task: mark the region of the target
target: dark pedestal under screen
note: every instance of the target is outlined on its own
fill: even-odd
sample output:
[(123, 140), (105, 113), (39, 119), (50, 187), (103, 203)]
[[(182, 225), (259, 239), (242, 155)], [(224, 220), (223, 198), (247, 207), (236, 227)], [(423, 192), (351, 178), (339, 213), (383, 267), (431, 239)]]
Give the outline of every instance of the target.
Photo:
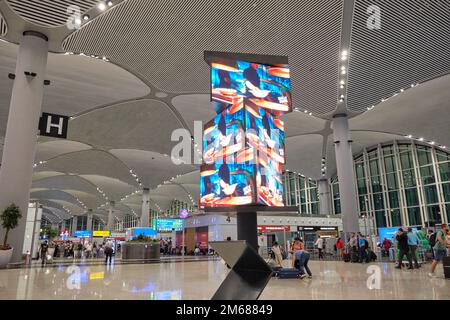
[(238, 240), (245, 240), (249, 246), (251, 246), (257, 253), (258, 249), (257, 228), (257, 211), (250, 211), (248, 212), (237, 212), (237, 234)]
[(270, 279), (272, 274), (272, 270), (258, 253), (244, 241), (223, 241), (221, 242), (211, 242), (210, 245), (225, 261), (229, 265), (231, 269), (226, 278), (222, 283), (212, 298), (212, 300), (257, 300)]

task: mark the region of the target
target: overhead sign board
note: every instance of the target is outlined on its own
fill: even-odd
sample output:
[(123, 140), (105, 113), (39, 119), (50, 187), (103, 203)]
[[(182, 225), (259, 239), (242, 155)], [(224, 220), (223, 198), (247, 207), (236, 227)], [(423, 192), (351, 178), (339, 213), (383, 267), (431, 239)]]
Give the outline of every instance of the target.
[(76, 230), (74, 233), (74, 237), (81, 238), (86, 238), (91, 237), (92, 232), (89, 230)]
[(290, 231), (290, 226), (258, 226), (257, 229), (260, 232), (271, 232)]
[(93, 236), (96, 237), (109, 237), (111, 233), (109, 230), (102, 231), (98, 230), (94, 231), (93, 232)]
[(183, 219), (157, 219), (157, 230), (160, 231), (182, 231), (183, 229)]
[(339, 227), (335, 226), (298, 226), (298, 231), (337, 231)]
[(69, 118), (70, 117), (61, 115), (46, 113), (42, 113), (39, 123), (39, 135), (65, 139), (67, 138), (67, 135)]

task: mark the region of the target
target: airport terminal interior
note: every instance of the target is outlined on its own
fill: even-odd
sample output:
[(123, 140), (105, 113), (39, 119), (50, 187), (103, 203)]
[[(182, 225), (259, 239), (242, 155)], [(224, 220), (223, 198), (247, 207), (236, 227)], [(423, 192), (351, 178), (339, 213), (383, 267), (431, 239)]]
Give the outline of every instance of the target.
[(301, 300), (443, 300), (450, 299), (450, 71), (450, 0), (309, 0), (193, 1), (171, 0), (0, 0), (0, 300), (199, 300), (222, 299)]

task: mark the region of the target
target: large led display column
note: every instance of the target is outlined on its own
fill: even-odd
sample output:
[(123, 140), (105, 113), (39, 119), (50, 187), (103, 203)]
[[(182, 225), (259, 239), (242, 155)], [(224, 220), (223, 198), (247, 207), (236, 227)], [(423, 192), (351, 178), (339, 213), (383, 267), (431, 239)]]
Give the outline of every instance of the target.
[[(238, 239), (247, 240), (256, 250), (256, 207), (284, 207), (283, 196), (282, 167), (285, 163), (285, 152), (284, 123), (278, 117), (291, 111), (290, 74), (286, 57), (206, 52), (205, 59), (211, 67), (211, 100), (217, 115), (204, 126), (203, 147), (203, 162), (200, 175), (200, 206), (205, 208), (218, 207), (241, 207), (237, 210), (238, 220), (246, 223), (238, 223)], [(249, 230), (254, 226), (255, 231), (249, 235)], [(248, 209), (241, 208), (249, 205)]]
[(283, 207), (282, 167), (285, 163), (284, 134), (284, 123), (277, 117), (291, 111), (290, 79), (288, 64), (267, 65), (253, 61), (236, 60), (239, 57), (215, 57), (212, 52), (207, 59), (211, 66), (211, 100), (218, 115), (204, 126), (203, 149), (203, 164), (201, 170), (200, 190), (201, 194), (200, 205), (204, 207), (219, 207), (249, 205), (258, 205)]

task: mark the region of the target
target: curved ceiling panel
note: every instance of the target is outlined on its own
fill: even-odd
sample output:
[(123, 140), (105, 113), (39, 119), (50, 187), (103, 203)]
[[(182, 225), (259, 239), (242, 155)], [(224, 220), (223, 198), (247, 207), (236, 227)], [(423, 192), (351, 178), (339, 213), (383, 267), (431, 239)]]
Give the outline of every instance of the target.
[[(382, 0), (357, 0), (355, 6), (349, 62), (348, 83), (348, 109), (357, 112), (364, 112), (366, 108), (379, 103), (381, 99), (389, 97), (412, 84), (430, 79), (450, 72), (450, 1), (434, 0), (425, 1), (407, 0), (400, 1)], [(367, 23), (369, 16), (367, 12), (368, 8), (375, 4), (381, 9), (381, 28), (375, 30), (367, 28)]]
[(95, 208), (99, 206), (100, 204), (104, 202), (103, 199), (99, 193), (95, 194), (93, 194), (82, 191), (70, 189), (65, 189), (61, 190), (79, 199), (89, 208)]
[(151, 198), (161, 196), (166, 196), (172, 199), (173, 200), (179, 200), (188, 203), (190, 203), (190, 199), (189, 199), (187, 191), (181, 186), (174, 184), (165, 184), (167, 185), (162, 185), (156, 189), (150, 192), (150, 196)]
[(43, 209), (43, 213), (48, 214), (48, 215), (53, 217), (56, 221), (54, 222), (59, 222), (62, 220), (71, 218), (71, 215), (69, 214), (64, 210), (59, 209), (59, 208), (44, 206)]
[(177, 120), (167, 105), (159, 101), (146, 99), (136, 101), (121, 103), (110, 107), (97, 110), (76, 118), (69, 123), (69, 128), (68, 137), (73, 140), (79, 141), (93, 145), (100, 146), (106, 149), (137, 149), (158, 152), (162, 154), (170, 154), (174, 144), (171, 140), (171, 135), (174, 130), (183, 127), (181, 123)]
[(175, 178), (172, 182), (183, 184), (195, 184), (199, 185), (200, 181), (200, 175), (199, 170), (197, 170), (180, 176)]
[[(115, 65), (102, 60), (79, 56), (49, 53), (46, 79), (51, 80), (51, 85), (45, 87), (42, 110), (47, 112), (71, 116), (98, 106), (143, 96), (148, 94), (150, 89), (145, 84), (132, 74)], [(0, 135), (4, 134), (12, 89), (13, 82), (7, 77), (0, 77)], [(17, 45), (0, 41), (0, 70), (3, 74), (14, 73), (18, 49)]]
[(125, 163), (139, 176), (144, 186), (151, 188), (154, 188), (163, 181), (170, 179), (174, 176), (195, 170), (194, 165), (176, 165), (172, 163), (170, 157), (161, 155), (161, 154), (153, 152), (140, 150), (120, 149), (114, 149), (109, 151), (110, 153), (114, 155)]
[(173, 200), (173, 197), (160, 194), (155, 194), (150, 193), (150, 197), (151, 201), (150, 200), (151, 205), (153, 204), (157, 204), (158, 206), (155, 205), (158, 210), (160, 209), (163, 211), (169, 209)]
[(211, 103), (209, 94), (192, 94), (190, 95), (179, 95), (172, 99), (172, 105), (176, 108), (183, 118), (189, 127), (192, 133), (194, 131), (194, 121), (201, 121), (204, 123), (210, 121), (216, 114), (215, 110)]
[(84, 175), (95, 175), (109, 177), (117, 179), (135, 186), (137, 181), (133, 180), (126, 165), (112, 155), (104, 151), (96, 150), (89, 150), (87, 151), (82, 151), (65, 155), (62, 155), (49, 161), (45, 164), (47, 168), (50, 168), (54, 170), (71, 174)]
[(285, 121), (285, 137), (291, 137), (304, 134), (309, 134), (323, 130), (325, 128), (327, 121), (311, 116), (302, 112), (293, 112), (289, 114), (281, 117), (281, 120)]
[(64, 154), (79, 151), (88, 150), (93, 148), (85, 144), (79, 142), (67, 140), (54, 140), (49, 142), (38, 143), (36, 153), (35, 160), (36, 162), (41, 161), (47, 160), (54, 157)]
[(450, 146), (449, 125), (448, 117), (449, 119), (450, 83), (450, 74), (427, 82), (420, 85), (386, 101), (375, 108), (350, 120), (350, 126), (351, 130), (365, 130), (395, 133), (405, 136), (410, 135), (417, 138), (423, 138), (427, 141), (435, 141), (436, 144)]
[(100, 195), (96, 189), (96, 187), (84, 179), (80, 178), (79, 176), (67, 175), (59, 175), (55, 176), (51, 176), (33, 181), (32, 186), (34, 188), (58, 189), (60, 190), (67, 189), (76, 190), (84, 192), (95, 195), (97, 194)]
[(321, 165), (322, 153), (323, 135), (303, 135), (301, 136), (292, 137), (286, 139), (286, 164), (285, 168), (291, 171), (295, 171), (315, 179), (320, 179), (321, 175)]
[(35, 1), (31, 0), (6, 0), (10, 7), (21, 17), (26, 20), (35, 24), (47, 27), (56, 27), (65, 25), (69, 17), (66, 9), (70, 6), (75, 6), (80, 9), (80, 13), (84, 13), (93, 7), (98, 4), (99, 0), (68, 0), (64, 1), (46, 0)]
[(59, 200), (64, 201), (68, 203), (72, 203), (73, 204), (78, 203), (76, 197), (60, 190), (40, 190), (42, 191), (37, 191), (30, 194), (30, 198), (31, 197), (35, 199), (40, 199)]
[(50, 203), (56, 203), (54, 204), (60, 205), (72, 215), (82, 215), (86, 213), (86, 209), (83, 208), (73, 203), (58, 199), (46, 199), (44, 198), (39, 200), (39, 202), (43, 202), (46, 200)]
[(150, 90), (144, 83), (135, 76), (127, 71), (113, 64), (97, 59), (86, 57), (73, 55), (51, 54), (49, 56), (47, 70), (47, 78), (52, 82), (50, 86), (46, 87), (43, 102), (43, 110), (59, 114), (69, 115), (73, 115), (98, 106), (111, 104), (120, 101), (141, 97), (148, 94)]
[(95, 185), (99, 187), (106, 195), (108, 198), (107, 200), (105, 197), (103, 203), (111, 200), (118, 201), (122, 197), (132, 192), (137, 188), (134, 186), (114, 178), (106, 177), (108, 176), (92, 175), (81, 175), (79, 176), (91, 182)]
[(55, 211), (49, 208), (43, 207), (43, 209), (42, 213), (43, 217), (50, 221), (53, 225), (54, 222), (55, 224), (60, 222), (60, 221), (64, 219), (62, 218), (57, 214), (54, 213)]
[[(53, 171), (35, 171), (33, 174), (32, 178), (33, 182), (39, 180), (58, 176), (65, 175), (64, 173)], [(44, 168), (43, 170), (45, 170)]]
[(362, 152), (364, 148), (368, 148), (377, 145), (377, 144), (396, 140), (404, 138), (399, 135), (378, 132), (356, 131), (352, 131), (351, 136), (352, 134), (352, 140), (354, 141), (352, 145), (352, 151), (354, 155), (358, 154)]
[[(68, 37), (62, 45), (66, 51), (94, 53), (105, 55), (113, 61), (141, 75), (160, 90), (182, 93), (190, 92), (205, 93), (209, 92), (209, 80), (208, 67), (203, 58), (203, 51), (208, 50), (234, 52), (249, 52), (259, 54), (284, 55), (289, 57), (292, 73), (292, 89), (294, 105), (300, 108), (309, 110), (316, 114), (324, 114), (334, 110), (336, 105), (342, 13), (343, 9), (342, 0), (327, 0), (283, 1), (281, 6), (277, 1), (244, 1), (238, 0), (212, 1), (154, 0), (156, 1), (136, 0), (124, 3), (119, 7), (99, 17)], [(321, 94), (316, 94), (319, 87)]]

